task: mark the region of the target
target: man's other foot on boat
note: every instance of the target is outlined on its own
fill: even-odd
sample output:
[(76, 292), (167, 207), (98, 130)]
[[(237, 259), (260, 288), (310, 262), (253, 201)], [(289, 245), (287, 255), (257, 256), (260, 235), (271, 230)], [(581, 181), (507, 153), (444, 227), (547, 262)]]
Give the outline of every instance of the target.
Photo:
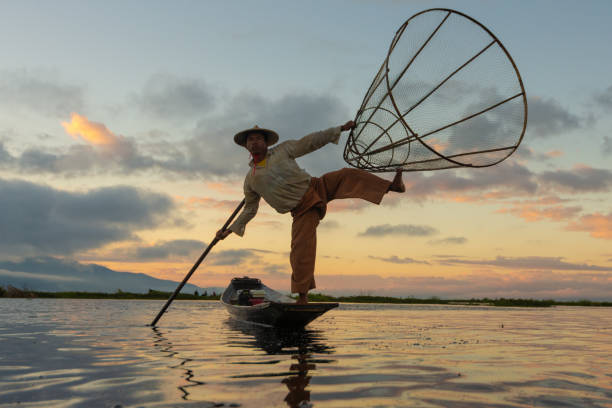
[(305, 293), (299, 293), (299, 296), (297, 302), (296, 300), (296, 304), (306, 304), (308, 303), (307, 294)]

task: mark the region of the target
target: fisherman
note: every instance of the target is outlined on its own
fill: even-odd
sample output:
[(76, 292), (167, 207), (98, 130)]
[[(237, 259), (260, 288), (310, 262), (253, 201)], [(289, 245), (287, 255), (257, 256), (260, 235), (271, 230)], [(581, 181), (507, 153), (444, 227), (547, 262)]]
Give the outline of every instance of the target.
[(295, 159), (331, 143), (338, 144), (341, 132), (353, 129), (356, 124), (352, 121), (347, 121), (344, 125), (313, 133), (296, 140), (288, 140), (270, 149), (279, 139), (277, 132), (256, 126), (237, 133), (234, 137), (235, 143), (246, 148), (251, 154), (250, 168), (244, 181), (245, 206), (235, 222), (225, 230), (219, 230), (216, 234), (217, 239), (223, 240), (232, 233), (243, 236), (246, 224), (256, 215), (261, 197), (280, 214), (290, 212), (293, 217), (290, 261), (292, 269), (291, 284), (291, 293), (299, 293), (298, 304), (307, 304), (307, 292), (315, 287), (314, 272), (316, 253), (316, 229), (321, 219), (325, 216), (327, 203), (333, 199), (358, 198), (377, 204), (381, 202), (383, 196), (390, 191), (405, 192), (401, 169), (397, 171), (393, 180), (389, 181), (363, 170), (346, 168), (325, 174), (319, 178), (311, 176), (297, 165)]

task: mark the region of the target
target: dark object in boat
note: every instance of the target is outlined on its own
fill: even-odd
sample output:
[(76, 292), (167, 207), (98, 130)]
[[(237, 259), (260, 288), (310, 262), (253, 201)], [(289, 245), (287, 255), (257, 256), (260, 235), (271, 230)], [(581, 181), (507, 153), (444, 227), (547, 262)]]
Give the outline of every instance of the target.
[(276, 327), (303, 327), (327, 311), (338, 306), (338, 303), (320, 303), (296, 304), (294, 300), (264, 285), (259, 279), (244, 277), (242, 278), (234, 278), (221, 296), (221, 302), (226, 308), (232, 317), (238, 320)]

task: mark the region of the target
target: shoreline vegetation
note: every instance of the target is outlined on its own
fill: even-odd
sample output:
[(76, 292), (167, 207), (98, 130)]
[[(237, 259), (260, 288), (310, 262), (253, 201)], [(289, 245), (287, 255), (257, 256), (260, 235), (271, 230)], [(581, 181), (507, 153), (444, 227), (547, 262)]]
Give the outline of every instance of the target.
[[(581, 306), (612, 307), (612, 302), (583, 300), (567, 301), (506, 298), (456, 299), (442, 299), (435, 297), (424, 299), (409, 297), (400, 298), (396, 297), (366, 295), (346, 296), (333, 296), (317, 293), (312, 293), (307, 296), (311, 302), (365, 303), (402, 304), (430, 304), (480, 306), (519, 307)], [(134, 293), (118, 290), (112, 293), (71, 291), (67, 292), (50, 292), (34, 291), (26, 289), (19, 289), (9, 285), (5, 287), (0, 286), (0, 298), (29, 298), (84, 299), (121, 299), (126, 300), (130, 299), (139, 300), (167, 300), (173, 292), (158, 291), (150, 289), (145, 293)], [(192, 294), (180, 293), (175, 300), (219, 300), (221, 294), (204, 292), (201, 294), (196, 291)]]

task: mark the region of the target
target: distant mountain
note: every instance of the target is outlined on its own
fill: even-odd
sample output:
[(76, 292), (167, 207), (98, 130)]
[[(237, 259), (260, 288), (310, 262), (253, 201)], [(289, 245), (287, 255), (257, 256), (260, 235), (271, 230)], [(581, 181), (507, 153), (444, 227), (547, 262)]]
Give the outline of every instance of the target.
[[(51, 257), (41, 257), (39, 258), (30, 258), (17, 262), (0, 261), (0, 286), (11, 285), (18, 288), (36, 291), (58, 292), (63, 291), (79, 291), (112, 293), (118, 290), (136, 293), (146, 293), (149, 289), (174, 292), (179, 283), (174, 281), (158, 279), (142, 273), (118, 272), (97, 264), (84, 264), (74, 261), (69, 261)], [(186, 284), (181, 293), (193, 293), (196, 289), (200, 294), (206, 291), (210, 294), (214, 291), (218, 293), (224, 289), (220, 288), (202, 288), (192, 284)]]

